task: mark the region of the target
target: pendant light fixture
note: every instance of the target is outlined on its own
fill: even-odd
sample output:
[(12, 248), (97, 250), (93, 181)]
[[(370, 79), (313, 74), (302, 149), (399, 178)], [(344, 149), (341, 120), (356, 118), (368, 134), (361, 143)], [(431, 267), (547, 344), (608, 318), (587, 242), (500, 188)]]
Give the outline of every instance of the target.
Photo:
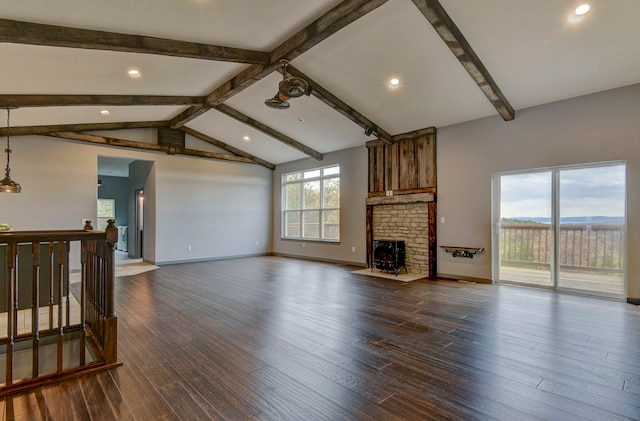
[(0, 192), (11, 193), (21, 193), (21, 188), (20, 184), (12, 180), (10, 176), (10, 157), (11, 153), (10, 142), (10, 111), (12, 108), (15, 109), (16, 107), (6, 107), (7, 111), (7, 127), (6, 131), (7, 145), (5, 151), (7, 155), (7, 160), (4, 179), (0, 180)]

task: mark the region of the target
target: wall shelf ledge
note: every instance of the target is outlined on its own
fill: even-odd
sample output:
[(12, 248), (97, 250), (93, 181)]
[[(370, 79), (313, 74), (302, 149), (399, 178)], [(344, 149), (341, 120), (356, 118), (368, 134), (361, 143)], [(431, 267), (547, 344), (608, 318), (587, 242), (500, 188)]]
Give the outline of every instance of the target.
[(484, 251), (484, 248), (480, 247), (480, 248), (469, 247), (447, 246), (440, 246), (446, 253), (451, 253), (453, 257), (458, 257), (473, 258), (476, 254)]

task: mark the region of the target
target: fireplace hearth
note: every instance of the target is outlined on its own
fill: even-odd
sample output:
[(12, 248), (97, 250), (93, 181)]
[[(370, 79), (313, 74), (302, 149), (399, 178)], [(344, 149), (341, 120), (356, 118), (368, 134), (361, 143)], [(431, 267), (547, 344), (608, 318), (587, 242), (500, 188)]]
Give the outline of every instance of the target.
[(408, 273), (408, 271), (405, 265), (405, 242), (402, 240), (373, 240), (373, 263), (372, 272), (374, 268), (382, 271), (391, 272), (397, 276), (401, 267)]

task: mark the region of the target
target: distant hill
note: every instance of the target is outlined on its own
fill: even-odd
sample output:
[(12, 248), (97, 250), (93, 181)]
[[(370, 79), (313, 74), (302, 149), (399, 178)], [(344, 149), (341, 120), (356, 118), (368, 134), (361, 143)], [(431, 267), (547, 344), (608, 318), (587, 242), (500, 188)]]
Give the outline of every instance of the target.
[[(583, 217), (567, 217), (561, 218), (561, 224), (613, 224), (617, 225), (624, 224), (624, 217), (620, 216), (619, 217), (599, 216), (585, 216)], [(503, 220), (514, 222), (530, 222), (548, 224), (551, 222), (550, 218), (540, 217), (514, 217), (512, 218), (504, 218)]]

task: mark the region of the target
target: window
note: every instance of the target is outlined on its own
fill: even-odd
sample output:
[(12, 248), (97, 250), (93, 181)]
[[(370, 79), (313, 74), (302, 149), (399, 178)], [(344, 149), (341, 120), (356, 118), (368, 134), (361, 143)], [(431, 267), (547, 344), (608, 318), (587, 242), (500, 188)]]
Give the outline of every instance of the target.
[(104, 231), (108, 225), (107, 221), (110, 219), (115, 219), (115, 199), (97, 199), (97, 215), (98, 219), (97, 223), (96, 230)]
[(329, 241), (340, 241), (340, 169), (339, 165), (321, 168), (285, 174), (282, 177), (283, 201), (283, 228), (282, 237), (288, 239), (305, 239)]

